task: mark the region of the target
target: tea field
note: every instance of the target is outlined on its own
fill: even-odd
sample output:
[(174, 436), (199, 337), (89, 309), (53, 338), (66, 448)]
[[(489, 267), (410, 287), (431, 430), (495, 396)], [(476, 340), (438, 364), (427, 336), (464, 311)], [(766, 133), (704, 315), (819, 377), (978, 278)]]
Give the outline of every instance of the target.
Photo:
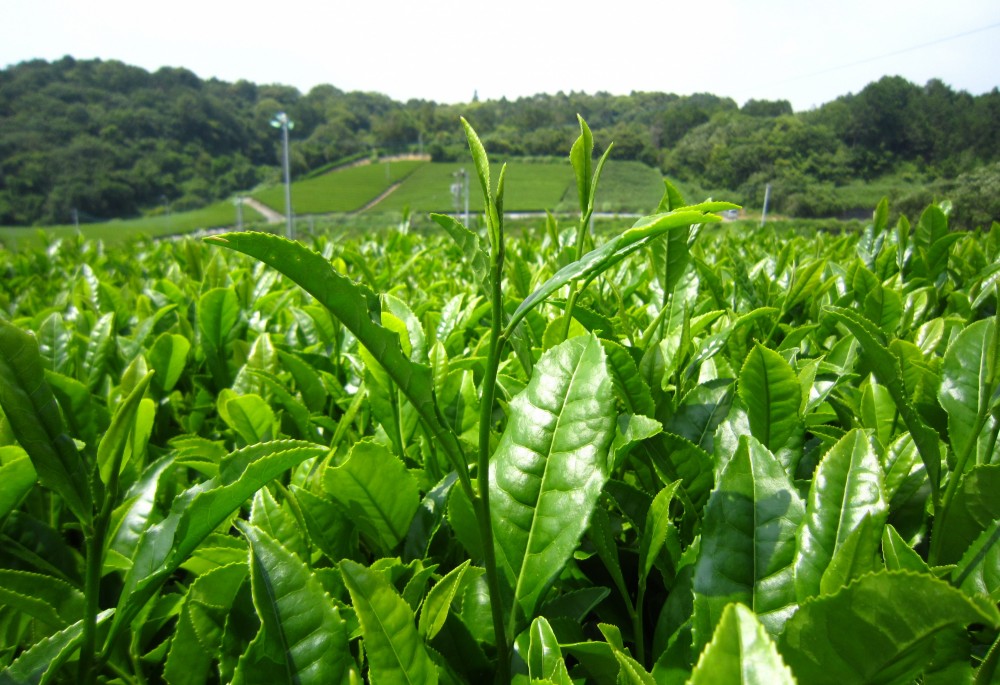
[(471, 127), (469, 172), (486, 224), (480, 233), (439, 215), (434, 230), (386, 230), (350, 238), (318, 235), (301, 244), (261, 232), (113, 246), (69, 234), (0, 257), (0, 683), (356, 683), (994, 683), (1000, 676), (1000, 323), (1000, 223), (973, 233), (949, 231), (947, 203), (893, 221), (885, 201), (858, 233), (758, 229), (719, 221), (727, 202), (686, 203), (670, 184), (647, 216), (592, 235), (589, 227), (605, 159), (593, 161), (591, 132), (582, 121), (569, 172), (576, 219), (507, 233), (503, 215), (532, 184), (490, 164)]

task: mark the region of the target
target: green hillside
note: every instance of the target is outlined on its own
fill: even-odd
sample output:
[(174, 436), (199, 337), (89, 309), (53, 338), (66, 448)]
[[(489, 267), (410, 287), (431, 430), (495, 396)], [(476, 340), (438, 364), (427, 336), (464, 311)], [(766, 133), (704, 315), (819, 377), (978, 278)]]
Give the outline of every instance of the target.
[[(475, 212), (482, 211), (483, 205), (472, 163), (433, 163), (421, 167), (403, 185), (375, 207), (372, 211), (398, 211), (408, 205), (413, 212), (451, 212), (456, 208), (450, 187), (459, 179), (456, 175), (463, 167), (470, 175), (470, 210)], [(566, 191), (572, 181), (572, 172), (568, 162), (536, 163), (513, 160), (508, 163), (505, 196), (505, 211), (539, 211), (556, 209), (563, 199)], [(493, 165), (491, 174), (495, 180), (500, 171), (500, 165)]]
[[(375, 198), (390, 186), (404, 179), (428, 163), (420, 161), (404, 160), (403, 161), (381, 162), (338, 170), (314, 178), (292, 183), (292, 200), (293, 212), (298, 215), (356, 211)], [(252, 194), (254, 198), (279, 211), (284, 212), (284, 189), (282, 185), (276, 185)]]

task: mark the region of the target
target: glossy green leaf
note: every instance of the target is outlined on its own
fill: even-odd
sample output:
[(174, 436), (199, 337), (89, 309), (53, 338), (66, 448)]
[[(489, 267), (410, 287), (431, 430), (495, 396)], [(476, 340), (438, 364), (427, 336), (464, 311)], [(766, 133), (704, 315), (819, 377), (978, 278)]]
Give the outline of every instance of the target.
[(157, 339), (150, 350), (148, 356), (150, 365), (156, 371), (155, 384), (162, 392), (169, 393), (175, 386), (183, 373), (186, 366), (191, 345), (187, 338), (179, 334), (163, 333)]
[(968, 594), (980, 594), (990, 597), (993, 602), (1000, 602), (1000, 519), (993, 521), (979, 536), (968, 549), (961, 559), (952, 575), (952, 582)]
[(529, 646), (527, 656), (528, 673), (533, 682), (535, 679), (544, 680), (561, 685), (571, 685), (572, 681), (569, 676), (558, 640), (549, 623), (545, 618), (540, 616), (534, 619), (529, 629)]
[(228, 357), (227, 344), (231, 334), (239, 319), (240, 313), (239, 302), (235, 293), (231, 288), (214, 288), (204, 293), (198, 301), (197, 316), (200, 341), (205, 353), (206, 362), (215, 380), (218, 387), (228, 387), (231, 381), (231, 375), (227, 364)]
[(732, 603), (724, 608), (711, 640), (706, 646), (691, 674), (689, 685), (794, 685), (796, 680), (778, 653), (775, 644), (753, 612), (742, 604)]
[(267, 487), (259, 489), (254, 495), (249, 518), (250, 524), (281, 544), (286, 550), (297, 555), (300, 560), (309, 561), (308, 537), (300, 527), (295, 515), (290, 511), (287, 502), (283, 505), (278, 502)]
[(42, 362), (35, 338), (0, 318), (0, 404), (15, 436), (28, 455), (42, 485), (57, 492), (80, 521), (89, 522), (92, 517), (92, 499), (86, 467), (70, 436), (66, 434), (64, 424), (54, 397), (44, 378)]
[[(631, 228), (612, 238), (599, 247), (561, 269), (538, 288), (518, 306), (505, 328), (508, 335), (527, 313), (564, 285), (576, 279), (591, 280), (645, 245), (653, 238), (671, 230), (686, 227), (694, 224), (722, 221), (718, 216), (696, 209), (682, 209), (677, 211), (641, 218)], [(727, 208), (737, 208), (734, 204), (709, 211), (720, 211)]]
[(605, 508), (599, 506), (594, 509), (587, 533), (588, 538), (611, 577), (618, 591), (622, 597), (631, 597), (622, 571), (619, 552), (611, 526), (610, 518)]
[(14, 608), (23, 613), (47, 624), (53, 629), (65, 628), (81, 619), (84, 612), (84, 594), (65, 581), (50, 576), (18, 570), (0, 569), (0, 605)]
[(460, 120), (466, 135), (471, 154), (473, 158), (485, 203), (488, 216), (488, 222), (491, 227), (497, 225), (498, 221), (494, 204), (488, 156), (481, 141), (473, 128), (465, 118), (461, 116)]
[(65, 324), (62, 315), (58, 312), (54, 312), (43, 320), (38, 329), (38, 336), (39, 350), (47, 369), (64, 374), (70, 361), (70, 345), (72, 338), (72, 334)]
[(0, 520), (4, 519), (20, 502), (23, 497), (30, 491), (37, 481), (37, 474), (26, 452), (18, 445), (0, 446), (0, 493)]
[(126, 464), (130, 453), (126, 448), (129, 437), (135, 430), (137, 415), (140, 403), (153, 375), (152, 373), (147, 373), (129, 394), (121, 401), (116, 409), (110, 426), (102, 438), (97, 451), (97, 461), (101, 479), (105, 484), (109, 483), (115, 470), (120, 471)]
[(428, 655), (423, 642), (414, 624), (414, 617), (410, 608), (381, 573), (367, 568), (353, 561), (345, 560), (339, 566), (359, 619), (372, 682), (397, 683), (411, 683), (415, 685), (433, 685), (438, 682), (438, 671)]
[(62, 412), (63, 419), (66, 423), (66, 433), (90, 446), (94, 446), (99, 442), (101, 433), (106, 427), (108, 421), (105, 408), (96, 401), (94, 396), (86, 386), (77, 380), (46, 369), (44, 376)]
[(579, 123), (580, 134), (573, 144), (570, 153), (570, 158), (574, 173), (581, 213), (586, 213), (591, 203), (591, 196), (592, 160), (594, 145), (592, 133), (584, 119), (578, 113), (577, 118)]
[(752, 434), (779, 459), (788, 473), (794, 475), (797, 465), (802, 453), (803, 427), (799, 412), (801, 404), (801, 387), (794, 371), (781, 355), (760, 345), (755, 345), (747, 357), (739, 376), (738, 391), (746, 406)]
[(954, 455), (972, 455), (979, 436), (990, 411), (991, 399), (997, 384), (997, 366), (1000, 361), (1000, 337), (996, 333), (994, 320), (981, 320), (964, 328), (952, 342), (945, 353), (941, 373), (941, 384), (937, 394), (941, 405), (948, 415), (948, 434)]
[(247, 377), (260, 382), (272, 399), (272, 404), (280, 406), (293, 422), (298, 433), (295, 437), (320, 442), (323, 438), (312, 422), (311, 416), (308, 408), (287, 390), (284, 383), (277, 377), (270, 373), (254, 369), (248, 369)]
[(489, 480), (492, 522), (496, 540), (497, 562), (514, 592), (514, 600), (524, 620), (531, 620), (544, 594), (577, 546), (609, 473), (608, 452), (613, 435), (615, 414), (610, 377), (606, 368), (604, 350), (594, 336), (577, 336), (543, 354), (526, 389), (511, 402), (508, 424), (490, 465)]
[(385, 551), (395, 548), (406, 535), (419, 505), (418, 486), (402, 462), (383, 445), (370, 441), (361, 441), (352, 446), (349, 458), (342, 466), (325, 469), (323, 482), (326, 492), (341, 506), (348, 517), (360, 530)]
[(883, 530), (881, 543), (884, 563), (887, 570), (894, 571), (909, 571), (931, 573), (930, 569), (920, 555), (906, 543), (892, 525), (886, 525)]
[(873, 523), (868, 534), (873, 540), (863, 542), (863, 549), (874, 549), (881, 536), (881, 527), (885, 520), (888, 509), (880, 464), (864, 432), (856, 428), (843, 437), (823, 458), (817, 468), (810, 490), (804, 524), (799, 533), (798, 548), (795, 559), (795, 582), (798, 598), (802, 600), (820, 592), (823, 575), (838, 550), (867, 516)]
[(355, 525), (333, 501), (292, 484), (290, 489), (297, 503), (308, 531), (311, 542), (317, 547), (332, 561), (336, 562), (344, 558), (351, 556), (358, 543), (358, 533)]
[(467, 263), (471, 266), (479, 281), (484, 295), (488, 297), (492, 294), (488, 284), (489, 274), (489, 257), (486, 251), (481, 246), (479, 236), (450, 215), (431, 213), (429, 217), (445, 230), (461, 250)]
[(612, 471), (618, 469), (622, 464), (626, 456), (639, 444), (661, 433), (662, 429), (660, 422), (643, 415), (622, 414), (618, 418), (615, 435), (612, 444)]
[(465, 468), (464, 452), (454, 434), (443, 426), (439, 419), (439, 411), (434, 401), (433, 382), (429, 366), (414, 363), (403, 353), (398, 334), (382, 327), (378, 299), (368, 289), (349, 280), (337, 272), (323, 256), (296, 243), (273, 235), (257, 233), (232, 233), (210, 237), (211, 241), (261, 260), (284, 274), (312, 295), (343, 323), (380, 363), (416, 409), (434, 437), (452, 460), (452, 466)]
[[(353, 662), (348, 646), (348, 637), (345, 624), (336, 607), (313, 572), (300, 559), (267, 533), (252, 525), (241, 525), (241, 530), (250, 542), (251, 587), (255, 606), (262, 623), (262, 657), (278, 664), (282, 673), (286, 674), (282, 681), (297, 684), (349, 683), (350, 666)], [(264, 682), (250, 671), (244, 669), (243, 683)]]
[(670, 504), (680, 484), (680, 480), (666, 486), (654, 497), (646, 519), (646, 524), (642, 531), (642, 536), (640, 541), (639, 558), (640, 584), (645, 585), (646, 579), (653, 567), (665, 543), (670, 525)]
[[(22, 685), (26, 683), (42, 685), (51, 682), (66, 682), (66, 678), (59, 678), (59, 669), (78, 649), (83, 637), (83, 622), (82, 620), (54, 634), (43, 638), (22, 653), (6, 668), (0, 672), (0, 685)], [(98, 626), (102, 625), (113, 615), (114, 610), (109, 609), (99, 613), (96, 618)]]
[(448, 616), (451, 605), (462, 585), (465, 573), (472, 561), (466, 560), (436, 583), (427, 596), (421, 608), (418, 626), (420, 634), (429, 640), (434, 638), (442, 628)]
[(619, 670), (617, 682), (623, 685), (655, 685), (655, 681), (650, 673), (634, 658), (617, 645), (612, 644), (612, 652), (619, 665)]
[[(664, 430), (684, 438), (708, 453), (714, 452), (716, 431), (729, 415), (733, 406), (735, 387), (730, 379), (719, 379), (699, 385), (686, 394), (672, 417), (664, 422)], [(748, 425), (746, 433), (750, 433)]]
[(863, 387), (861, 401), (861, 418), (863, 426), (874, 431), (875, 436), (882, 445), (889, 445), (894, 438), (893, 429), (897, 421), (897, 411), (888, 390), (873, 380)]
[(775, 635), (795, 607), (796, 597), (793, 573), (796, 532), (805, 514), (805, 506), (780, 462), (756, 438), (741, 437), (737, 451), (722, 474), (705, 507), (700, 552), (695, 566), (693, 584), (695, 595), (694, 626), (695, 645), (698, 650), (708, 642), (727, 605), (736, 602), (748, 604)]
[(228, 389), (224, 389), (218, 394), (217, 407), (219, 415), (227, 425), (235, 431), (246, 444), (250, 445), (266, 441), (272, 438), (276, 419), (273, 410), (263, 398), (256, 394), (238, 395)]
[(250, 570), (244, 561), (215, 568), (197, 577), (188, 589), (177, 622), (164, 665), (163, 678), (170, 685), (203, 685), (207, 682), (212, 664), (221, 649), (226, 620), (230, 614), (233, 603)]
[(605, 350), (607, 357), (607, 362), (614, 386), (615, 391), (629, 411), (634, 414), (640, 414), (651, 417), (655, 415), (655, 407), (649, 387), (641, 376), (635, 362), (625, 347), (613, 341), (601, 339), (601, 343)]
[(303, 401), (311, 412), (321, 412), (325, 404), (328, 396), (328, 392), (323, 385), (321, 377), (315, 369), (296, 355), (278, 350), (278, 356), (281, 363), (293, 377), (297, 390), (301, 394)]
[(831, 594), (855, 579), (879, 568), (876, 558), (882, 532), (881, 523), (866, 515), (836, 549), (821, 578), (820, 587), (820, 594)]
[(860, 343), (864, 355), (871, 366), (879, 383), (887, 388), (907, 428), (911, 434), (926, 468), (935, 497), (939, 489), (942, 460), (938, 435), (933, 429), (927, 426), (914, 407), (906, 391), (900, 372), (899, 360), (888, 350), (884, 334), (872, 325), (869, 321), (852, 310), (836, 307), (827, 307), (823, 309), (850, 330)]
[(779, 650), (799, 682), (838, 685), (912, 682), (932, 656), (931, 642), (938, 631), (951, 626), (963, 627), (974, 622), (1000, 626), (1000, 612), (991, 604), (973, 602), (959, 590), (929, 575), (902, 571), (885, 571), (867, 575), (834, 594), (815, 598), (804, 603), (787, 624), (779, 642)]
[(653, 466), (662, 481), (668, 481), (675, 478), (681, 479), (685, 493), (695, 508), (700, 511), (706, 502), (714, 484), (713, 461), (711, 456), (698, 446), (680, 436), (669, 433), (660, 433), (659, 444), (654, 443), (651, 452)]
[(328, 451), (326, 447), (299, 441), (275, 441), (246, 447), (230, 454), (220, 464), (219, 476), (190, 488), (175, 498), (169, 515), (145, 531), (136, 550), (132, 567), (126, 576), (123, 590), (109, 639), (113, 639), (122, 628), (127, 626), (170, 574), (177, 569), (209, 534), (227, 519), (260, 488), (273, 479), (307, 459), (324, 455)]
[(107, 313), (98, 320), (91, 331), (86, 346), (83, 363), (83, 373), (87, 387), (93, 391), (108, 370), (107, 366), (114, 352), (115, 341), (114, 330), (114, 313)]

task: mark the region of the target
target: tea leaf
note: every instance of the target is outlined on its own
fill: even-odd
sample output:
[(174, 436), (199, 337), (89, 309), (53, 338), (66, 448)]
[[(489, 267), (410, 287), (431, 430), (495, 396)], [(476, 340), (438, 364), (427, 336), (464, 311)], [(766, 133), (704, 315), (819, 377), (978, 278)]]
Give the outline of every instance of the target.
[[(83, 636), (83, 621), (81, 620), (54, 634), (41, 639), (21, 654), (6, 668), (0, 672), (0, 685), (20, 685), (24, 683), (37, 683), (41, 685), (52, 681), (62, 664), (77, 651)], [(99, 613), (96, 618), (98, 626), (102, 625), (113, 615), (114, 610), (109, 609)]]
[(558, 640), (549, 623), (545, 618), (540, 616), (534, 619), (529, 629), (529, 645), (527, 657), (527, 661), (529, 676), (532, 680), (545, 680), (560, 685), (571, 685), (572, 681), (566, 668)]
[(223, 634), (232, 605), (248, 574), (248, 566), (244, 561), (213, 569), (197, 577), (191, 584), (185, 596), (164, 666), (164, 679), (170, 685), (202, 685), (207, 681), (211, 666), (222, 646)]
[[(838, 550), (867, 517), (871, 517), (873, 525), (867, 534), (872, 540), (870, 545), (873, 550), (881, 538), (881, 528), (888, 511), (880, 465), (864, 432), (858, 428), (848, 433), (825, 455), (817, 468), (810, 491), (804, 524), (799, 534), (798, 548), (795, 560), (795, 582), (798, 598), (802, 600), (820, 592), (823, 575)], [(866, 550), (870, 542), (865, 542)]]
[(909, 682), (918, 675), (934, 653), (928, 648), (938, 631), (949, 626), (963, 627), (974, 622), (1000, 626), (1000, 612), (991, 604), (973, 602), (957, 589), (929, 575), (902, 571), (885, 571), (867, 575), (835, 593), (807, 601), (787, 623), (779, 643), (779, 650), (798, 680), (805, 683), (849, 685), (878, 682)]
[(739, 377), (738, 391), (746, 406), (752, 434), (780, 460), (787, 473), (793, 476), (802, 454), (803, 427), (799, 412), (801, 401), (801, 387), (794, 371), (781, 355), (758, 344), (751, 351), (747, 357)]
[(417, 485), (403, 463), (382, 445), (371, 441), (362, 441), (354, 445), (346, 462), (341, 466), (326, 469), (323, 480), (324, 488), (333, 500), (339, 503), (350, 520), (386, 552), (395, 548), (406, 535), (419, 505), (419, 493)]
[(434, 638), (444, 625), (449, 613), (452, 602), (462, 584), (465, 573), (472, 560), (466, 560), (436, 583), (427, 596), (421, 609), (418, 627), (420, 634), (429, 640)]
[(415, 685), (435, 685), (438, 680), (438, 671), (428, 654), (414, 624), (414, 616), (408, 605), (396, 592), (384, 576), (353, 561), (345, 560), (339, 565), (361, 626), (365, 649), (370, 665), (370, 679), (374, 682), (399, 683), (411, 683)]
[(651, 239), (668, 231), (700, 223), (722, 221), (718, 216), (697, 210), (684, 209), (673, 212), (646, 217), (637, 221), (631, 228), (609, 240), (601, 246), (561, 269), (538, 288), (518, 306), (504, 330), (507, 336), (527, 313), (564, 285), (581, 277), (588, 282), (645, 245)]
[(119, 605), (107, 641), (113, 641), (120, 630), (127, 626), (170, 574), (177, 569), (208, 535), (232, 514), (263, 485), (304, 460), (326, 454), (325, 447), (299, 441), (275, 441), (251, 446), (230, 454), (222, 461), (218, 477), (189, 488), (175, 499), (169, 515), (158, 523), (148, 528), (141, 538), (133, 559), (133, 564), (126, 577)]
[(887, 348), (884, 335), (868, 321), (851, 310), (835, 307), (826, 307), (825, 311), (829, 312), (834, 318), (848, 328), (861, 344), (863, 353), (868, 360), (879, 382), (888, 389), (899, 412), (912, 436), (922, 460), (924, 462), (935, 498), (939, 489), (942, 460), (938, 436), (920, 417), (909, 398), (902, 380), (899, 361)]
[(543, 354), (526, 389), (511, 401), (509, 422), (490, 465), (489, 479), (491, 510), (499, 565), (514, 591), (514, 598), (524, 620), (531, 620), (547, 589), (571, 555), (584, 531), (602, 488), (609, 475), (608, 452), (614, 432), (614, 408), (610, 377), (605, 366), (605, 353), (593, 335), (573, 338)]
[(1000, 360), (1000, 350), (990, 348), (997, 345), (994, 320), (980, 320), (963, 329), (949, 346), (943, 361), (938, 397), (942, 407), (948, 413), (948, 433), (954, 455), (971, 455), (990, 411), (991, 398), (997, 381), (995, 368)]
[(0, 483), (4, 484), (0, 490), (0, 520), (4, 519), (20, 502), (23, 497), (30, 491), (37, 481), (37, 474), (26, 452), (19, 446), (10, 445), (0, 447)]
[(137, 412), (145, 391), (153, 376), (151, 372), (146, 374), (129, 394), (117, 407), (110, 426), (102, 438), (97, 451), (97, 461), (101, 479), (105, 484), (109, 483), (115, 469), (121, 470), (127, 462), (128, 453), (126, 446), (130, 434), (134, 432), (136, 425)]
[(695, 646), (699, 649), (708, 642), (727, 605), (733, 602), (740, 602), (755, 607), (756, 614), (764, 619), (772, 633), (777, 634), (796, 602), (793, 568), (796, 532), (805, 515), (805, 506), (780, 462), (756, 439), (745, 436), (740, 439), (737, 451), (722, 474), (706, 505), (700, 551), (695, 567), (693, 585), (695, 594), (694, 627)]
[(796, 680), (781, 658), (773, 641), (752, 611), (742, 604), (734, 603), (725, 606), (711, 640), (706, 646), (691, 674), (690, 685), (742, 684), (751, 685), (794, 685)]
[(88, 525), (93, 515), (89, 479), (84, 462), (70, 436), (66, 434), (62, 418), (51, 390), (44, 378), (42, 363), (35, 338), (0, 318), (0, 404), (15, 436), (29, 457), (41, 483), (57, 492), (80, 521)]
[[(255, 606), (262, 622), (261, 656), (277, 664), (284, 675), (282, 680), (289, 683), (349, 683), (350, 666), (353, 662), (348, 647), (348, 637), (343, 619), (314, 574), (300, 559), (256, 526), (243, 524), (239, 527), (250, 543), (251, 587)], [(262, 682), (260, 677), (251, 677), (251, 669), (243, 668), (243, 683)]]

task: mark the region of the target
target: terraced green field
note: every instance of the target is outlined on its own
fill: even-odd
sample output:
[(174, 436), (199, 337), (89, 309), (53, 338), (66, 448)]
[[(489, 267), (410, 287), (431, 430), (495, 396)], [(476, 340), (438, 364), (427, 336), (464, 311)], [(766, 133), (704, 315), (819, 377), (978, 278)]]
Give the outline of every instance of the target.
[[(405, 179), (416, 170), (426, 166), (426, 162), (405, 160), (405, 161), (382, 162), (339, 170), (314, 178), (292, 184), (292, 198), (293, 212), (298, 215), (356, 211), (375, 198), (391, 185)], [(252, 194), (254, 198), (279, 211), (284, 211), (284, 189), (282, 185), (277, 185)]]
[[(532, 162), (516, 160), (508, 161), (507, 178), (507, 211), (570, 211), (574, 209), (575, 195), (572, 172), (568, 160), (556, 159), (549, 162)], [(656, 170), (637, 162), (624, 161), (620, 162), (610, 161), (604, 170), (596, 210), (608, 212), (631, 212), (648, 211), (655, 207), (663, 191), (661, 176)], [(472, 171), (471, 164), (451, 163), (432, 163), (418, 169), (398, 190), (374, 207), (372, 211), (398, 211), (407, 205), (415, 212), (450, 212), (456, 209), (450, 188), (457, 178), (453, 175), (463, 168)], [(482, 202), (474, 180), (470, 192), (470, 209), (475, 212), (482, 211)], [(499, 165), (495, 165), (492, 174), (499, 174)]]

